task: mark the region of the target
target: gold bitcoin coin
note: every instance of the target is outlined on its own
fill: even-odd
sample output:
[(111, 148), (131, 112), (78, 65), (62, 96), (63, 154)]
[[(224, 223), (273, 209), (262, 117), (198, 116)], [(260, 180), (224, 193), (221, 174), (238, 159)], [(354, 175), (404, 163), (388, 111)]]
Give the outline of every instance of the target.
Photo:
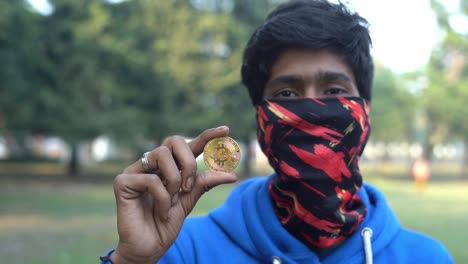
[(241, 157), (240, 148), (236, 141), (229, 137), (219, 137), (211, 140), (205, 145), (203, 155), (204, 153), (204, 161), (207, 166), (214, 171), (231, 172), (238, 166)]

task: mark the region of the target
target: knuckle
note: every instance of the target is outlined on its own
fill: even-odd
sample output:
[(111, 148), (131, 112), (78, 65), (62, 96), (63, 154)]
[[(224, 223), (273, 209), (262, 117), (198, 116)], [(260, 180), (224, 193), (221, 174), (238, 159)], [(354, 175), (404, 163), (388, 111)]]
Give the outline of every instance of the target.
[(169, 148), (168, 147), (163, 145), (163, 146), (158, 147), (155, 151), (156, 156), (163, 156), (171, 154), (171, 152)]
[(172, 136), (168, 136), (170, 137), (165, 138), (162, 144), (163, 145), (169, 145), (173, 144), (173, 143), (178, 141), (183, 140), (185, 141), (184, 137), (183, 137), (179, 135), (174, 135)]
[(186, 168), (191, 168), (195, 166), (196, 166), (196, 160), (194, 154), (190, 152), (186, 152), (186, 155), (182, 156), (184, 157), (180, 159), (179, 164), (181, 167)]
[(119, 187), (124, 185), (126, 180), (126, 174), (121, 174), (117, 175), (114, 179), (114, 187)]
[(184, 137), (179, 135), (176, 135), (172, 137), (173, 142), (185, 142), (185, 138)]
[(161, 145), (167, 145), (169, 141), (170, 143), (172, 136), (168, 136), (170, 137), (166, 137), (162, 142)]
[(155, 174), (154, 177), (152, 174), (150, 178), (149, 176), (147, 179), (149, 185), (161, 185), (162, 183), (162, 182), (159, 177), (158, 178)]

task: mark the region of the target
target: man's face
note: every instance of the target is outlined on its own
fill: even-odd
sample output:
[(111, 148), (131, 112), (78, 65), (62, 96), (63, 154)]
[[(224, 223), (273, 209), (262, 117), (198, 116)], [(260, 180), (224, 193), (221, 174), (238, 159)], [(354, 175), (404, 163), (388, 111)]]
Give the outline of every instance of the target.
[(304, 49), (288, 49), (280, 55), (272, 67), (270, 78), (266, 84), (263, 93), (263, 99), (288, 99), (311, 98), (332, 98), (340, 96), (349, 97), (354, 96), (358, 97), (359, 93), (354, 76), (350, 68), (345, 64), (341, 58), (333, 53), (326, 51), (316, 51)]

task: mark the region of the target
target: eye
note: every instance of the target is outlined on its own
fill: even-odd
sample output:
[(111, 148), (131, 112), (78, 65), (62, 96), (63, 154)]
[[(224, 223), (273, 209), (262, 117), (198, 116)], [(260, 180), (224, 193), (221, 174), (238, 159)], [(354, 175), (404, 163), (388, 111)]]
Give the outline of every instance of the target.
[(300, 95), (295, 90), (291, 89), (282, 89), (273, 94), (272, 98), (279, 99), (291, 99), (296, 98)]
[(338, 87), (333, 87), (325, 90), (324, 94), (327, 96), (340, 96), (346, 94), (348, 94), (348, 90), (344, 88)]

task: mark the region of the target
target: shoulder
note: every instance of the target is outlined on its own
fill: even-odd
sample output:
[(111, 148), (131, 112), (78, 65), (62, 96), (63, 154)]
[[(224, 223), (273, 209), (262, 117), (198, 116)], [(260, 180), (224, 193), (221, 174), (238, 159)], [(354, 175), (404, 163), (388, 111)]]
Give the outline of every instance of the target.
[(412, 230), (402, 228), (393, 241), (389, 244), (387, 249), (388, 251), (407, 259), (414, 263), (454, 263), (454, 261), (447, 249), (441, 242), (425, 234)]
[(269, 181), (269, 179), (273, 176), (257, 176), (259, 177), (254, 177), (244, 180), (241, 182), (239, 184), (236, 188), (237, 189), (245, 189), (250, 187), (261, 186)]
[(241, 197), (249, 196), (253, 194), (253, 193), (257, 193), (259, 190), (267, 185), (270, 178), (271, 177), (265, 176), (260, 176), (258, 177), (253, 177), (242, 181), (238, 183), (238, 184), (231, 192), (227, 198), (226, 202), (225, 200), (225, 205), (229, 205), (233, 203), (237, 204), (239, 201), (237, 200)]
[(426, 249), (435, 253), (447, 253), (446, 249), (441, 242), (425, 234), (413, 230), (405, 229), (407, 228), (402, 228), (398, 235), (396, 239), (398, 239), (401, 244), (405, 245), (410, 248), (422, 248)]
[(439, 241), (425, 234), (405, 228), (401, 226), (397, 217), (387, 202), (384, 194), (377, 188), (366, 182), (359, 194), (368, 207), (371, 220), (368, 222), (374, 231), (375, 238), (373, 238), (373, 244), (377, 246), (378, 250), (375, 256), (381, 260), (388, 259), (397, 259), (396, 263), (454, 263), (453, 259), (444, 245)]

